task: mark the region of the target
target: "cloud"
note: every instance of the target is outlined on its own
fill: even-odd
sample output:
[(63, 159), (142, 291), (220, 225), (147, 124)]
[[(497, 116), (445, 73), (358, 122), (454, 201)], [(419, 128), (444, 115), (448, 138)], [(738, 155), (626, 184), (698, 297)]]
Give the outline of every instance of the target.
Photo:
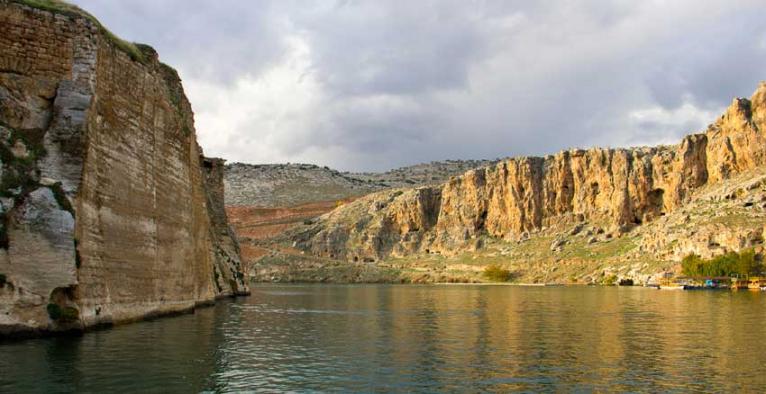
[(482, 17), (480, 10), (470, 10), (466, 13), (453, 12), (462, 2), (422, 1), (414, 8), (407, 2), (370, 2), (345, 2), (332, 7), (319, 7), (298, 13), (294, 21), (306, 41), (314, 50), (314, 70), (328, 90), (339, 95), (415, 94), (434, 90), (462, 88), (467, 84), (469, 63), (483, 52), (486, 41), (482, 39), (478, 19)]
[(311, 162), (347, 170), (381, 170), (430, 160), (548, 154), (571, 146), (617, 146), (674, 142), (683, 134), (703, 129), (734, 97), (750, 95), (766, 68), (766, 6), (757, 1), (545, 1), (437, 0), (409, 1), (221, 1), (141, 0), (119, 2), (77, 0), (120, 36), (156, 46), (163, 60), (178, 68), (195, 111), (199, 138), (206, 153), (244, 162)]
[(183, 71), (184, 77), (203, 78), (212, 82), (231, 84), (239, 78), (249, 75), (259, 75), (282, 60), (288, 47), (283, 34), (288, 17), (279, 9), (278, 2), (252, 2), (233, 0), (208, 1), (204, 0), (138, 0), (118, 1), (96, 0), (78, 0), (74, 2), (97, 17), (111, 30), (126, 39), (151, 45), (157, 49), (163, 61)]

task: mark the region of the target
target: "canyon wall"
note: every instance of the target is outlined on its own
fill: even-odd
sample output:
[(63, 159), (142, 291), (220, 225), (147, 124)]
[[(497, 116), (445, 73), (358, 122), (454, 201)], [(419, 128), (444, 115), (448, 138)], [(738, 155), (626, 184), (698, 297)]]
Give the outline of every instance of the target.
[(586, 221), (613, 228), (617, 234), (666, 215), (687, 203), (695, 190), (766, 164), (766, 140), (762, 131), (766, 126), (766, 85), (761, 84), (751, 99), (735, 99), (726, 112), (703, 133), (686, 136), (679, 145), (629, 149), (575, 149), (544, 157), (524, 157), (511, 159), (455, 177), (443, 185), (376, 193), (350, 203), (320, 218), (317, 223), (293, 235), (296, 246), (317, 256), (352, 261), (373, 261), (391, 256), (399, 257), (420, 253), (455, 254), (470, 248), (480, 247), (481, 235), (510, 240), (529, 238), (530, 234), (545, 228), (572, 226)]
[(218, 293), (228, 295), (247, 294), (249, 291), (245, 282), (244, 270), (240, 257), (240, 248), (237, 237), (229, 223), (224, 201), (224, 178), (225, 160), (214, 158), (203, 158), (203, 165), (207, 195), (207, 206), (211, 223), (211, 235), (214, 247), (215, 265), (214, 277)]
[(205, 168), (201, 150), (196, 141), (192, 111), (175, 70), (159, 62), (156, 52), (148, 46), (123, 42), (104, 29), (93, 17), (70, 5), (56, 3), (47, 10), (31, 7), (16, 1), (0, 0), (0, 139), (2, 224), (0, 258), (0, 334), (68, 330), (124, 322), (151, 316), (190, 310), (199, 304), (212, 302), (217, 296), (248, 293), (241, 277), (238, 250), (219, 211), (223, 203), (222, 179), (215, 168)]

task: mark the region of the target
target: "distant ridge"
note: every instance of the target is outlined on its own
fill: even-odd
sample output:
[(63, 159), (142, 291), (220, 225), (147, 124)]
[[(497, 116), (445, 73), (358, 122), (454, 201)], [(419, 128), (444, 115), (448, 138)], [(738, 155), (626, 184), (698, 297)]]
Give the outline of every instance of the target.
[(227, 164), (225, 177), (226, 197), (226, 206), (286, 207), (310, 203), (343, 199), (360, 196), (385, 189), (429, 185), (446, 182), (449, 178), (473, 169), (490, 165), (498, 162), (487, 160), (446, 160), (407, 166), (380, 173), (370, 172), (341, 172), (333, 169), (312, 164), (289, 163), (283, 164), (255, 164), (233, 163)]

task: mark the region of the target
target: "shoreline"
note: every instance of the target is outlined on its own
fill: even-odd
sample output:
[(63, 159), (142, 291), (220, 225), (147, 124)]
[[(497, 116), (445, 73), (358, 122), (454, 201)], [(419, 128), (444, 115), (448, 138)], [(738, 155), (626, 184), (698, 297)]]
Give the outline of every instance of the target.
[(61, 337), (80, 337), (92, 332), (107, 330), (115, 327), (127, 325), (135, 323), (146, 322), (192, 314), (199, 310), (217, 306), (219, 300), (243, 298), (251, 296), (251, 292), (249, 291), (245, 294), (238, 294), (218, 296), (211, 300), (197, 302), (193, 305), (189, 307), (175, 310), (162, 311), (150, 311), (138, 317), (116, 321), (105, 321), (86, 326), (82, 325), (61, 330), (41, 329), (21, 329), (0, 334), (0, 346), (5, 343), (21, 341), (32, 339), (39, 339)]

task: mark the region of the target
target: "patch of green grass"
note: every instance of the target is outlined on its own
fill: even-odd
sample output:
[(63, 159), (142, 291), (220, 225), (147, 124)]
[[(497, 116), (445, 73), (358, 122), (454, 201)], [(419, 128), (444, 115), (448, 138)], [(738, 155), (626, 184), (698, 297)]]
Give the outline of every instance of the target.
[(756, 217), (739, 212), (728, 210), (725, 215), (715, 217), (711, 217), (707, 222), (711, 224), (722, 224), (726, 226), (734, 226), (738, 227), (761, 224), (763, 222), (763, 218)]
[(530, 253), (536, 255), (551, 255), (550, 246), (555, 238), (552, 236), (534, 236), (529, 239), (525, 241), (514, 247), (514, 254), (528, 254)]
[(599, 242), (587, 245), (583, 240), (571, 243), (565, 246), (564, 257), (574, 257), (582, 259), (601, 260), (617, 257), (625, 254), (638, 247), (630, 236), (626, 235), (620, 238), (616, 238), (603, 242)]
[(142, 45), (129, 42), (121, 39), (103, 26), (93, 15), (74, 5), (60, 0), (11, 0), (14, 2), (34, 8), (72, 17), (84, 17), (93, 23), (99, 28), (106, 38), (118, 48), (130, 56), (132, 60), (144, 63), (148, 60), (141, 48)]

